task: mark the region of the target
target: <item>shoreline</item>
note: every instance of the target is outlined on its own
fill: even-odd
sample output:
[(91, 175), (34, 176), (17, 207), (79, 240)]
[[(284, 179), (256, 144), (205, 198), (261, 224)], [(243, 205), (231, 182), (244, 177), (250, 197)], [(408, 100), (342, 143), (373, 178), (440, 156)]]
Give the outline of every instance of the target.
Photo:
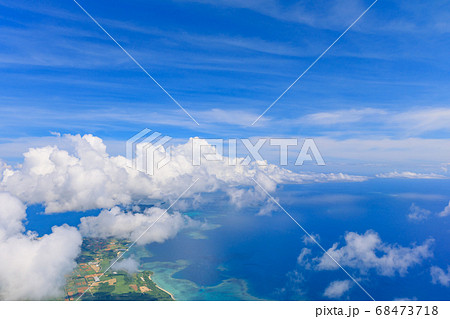
[(161, 290), (167, 293), (168, 294), (169, 294), (173, 301), (177, 301), (176, 300), (173, 295), (173, 294), (166, 290), (162, 288), (158, 285), (156, 283), (151, 277), (151, 275), (149, 275), (149, 279), (153, 281), (154, 282), (156, 287)]

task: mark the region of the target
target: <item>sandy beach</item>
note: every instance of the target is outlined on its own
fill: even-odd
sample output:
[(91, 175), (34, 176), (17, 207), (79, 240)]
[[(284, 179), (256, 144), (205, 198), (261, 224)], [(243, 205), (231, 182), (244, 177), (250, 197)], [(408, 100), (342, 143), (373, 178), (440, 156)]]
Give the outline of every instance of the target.
[[(173, 293), (171, 293), (168, 291), (162, 288), (155, 283), (156, 287), (161, 290), (165, 292), (170, 295), (173, 300), (176, 300), (172, 294)], [(148, 276), (150, 280), (152, 280), (151, 275)]]

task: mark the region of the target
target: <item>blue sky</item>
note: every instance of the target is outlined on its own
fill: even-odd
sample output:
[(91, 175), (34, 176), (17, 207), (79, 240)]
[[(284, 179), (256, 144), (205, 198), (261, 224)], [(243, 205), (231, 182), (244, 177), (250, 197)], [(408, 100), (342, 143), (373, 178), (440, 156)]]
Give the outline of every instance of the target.
[(80, 1), (81, 5), (149, 71), (199, 122), (199, 127), (167, 97), (73, 1), (0, 1), (1, 14), (0, 57), (1, 158), (16, 158), (30, 145), (48, 144), (50, 132), (73, 133), (91, 133), (104, 139), (112, 153), (123, 153), (123, 141), (145, 127), (182, 139), (193, 136), (222, 138), (267, 136), (280, 137), (314, 137), (319, 147), (332, 167), (353, 163), (390, 166), (386, 170), (406, 168), (437, 172), (450, 160), (448, 133), (449, 107), (449, 1), (379, 1), (255, 126), (251, 124), (372, 2), (357, 0), (331, 1), (223, 1), (130, 1), (124, 2)]

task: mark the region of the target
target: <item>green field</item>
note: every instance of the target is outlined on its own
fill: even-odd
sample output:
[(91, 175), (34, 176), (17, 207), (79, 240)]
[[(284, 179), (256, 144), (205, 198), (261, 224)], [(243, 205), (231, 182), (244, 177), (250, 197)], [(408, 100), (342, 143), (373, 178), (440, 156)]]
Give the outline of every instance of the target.
[(65, 289), (65, 300), (100, 300), (173, 300), (169, 294), (158, 288), (150, 278), (152, 271), (141, 271), (131, 274), (121, 270), (116, 271), (110, 270), (106, 273), (103, 273), (116, 258), (125, 250), (130, 243), (124, 240), (112, 239), (85, 238), (83, 242), (81, 255), (77, 258), (77, 268), (67, 277)]

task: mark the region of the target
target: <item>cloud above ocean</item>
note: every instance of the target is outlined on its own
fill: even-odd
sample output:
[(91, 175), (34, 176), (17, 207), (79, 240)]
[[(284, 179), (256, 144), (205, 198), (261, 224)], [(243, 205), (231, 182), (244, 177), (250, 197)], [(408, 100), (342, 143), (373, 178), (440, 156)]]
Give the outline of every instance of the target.
[[(378, 275), (390, 277), (397, 275), (405, 276), (413, 266), (421, 264), (423, 260), (433, 257), (432, 246), (434, 242), (433, 238), (427, 239), (422, 245), (413, 244), (409, 247), (401, 246), (397, 244), (390, 244), (382, 241), (378, 233), (372, 230), (368, 230), (363, 234), (359, 234), (355, 232), (348, 232), (344, 237), (345, 244), (340, 247), (338, 242), (334, 243), (327, 251), (341, 266), (356, 269), (362, 274), (366, 274), (371, 270), (375, 271)], [(340, 268), (326, 253), (314, 260), (316, 270), (333, 270)]]
[[(238, 165), (229, 165), (228, 157), (215, 161), (204, 161), (198, 166), (192, 165), (192, 137), (187, 143), (173, 146), (171, 161), (152, 176), (132, 168), (131, 161), (122, 156), (110, 156), (101, 138), (91, 135), (64, 135), (63, 139), (65, 148), (50, 145), (45, 147), (31, 148), (25, 153), (23, 163), (14, 168), (4, 164), (0, 166), (0, 190), (8, 191), (28, 204), (44, 203), (46, 213), (53, 213), (71, 211), (84, 211), (92, 209), (108, 209), (118, 205), (131, 205), (141, 200), (174, 200), (193, 184), (194, 177), (199, 179), (185, 195), (188, 199), (195, 193), (207, 193), (223, 191), (229, 195), (231, 202), (239, 206), (244, 206), (248, 203), (259, 203), (267, 200), (264, 192), (255, 185), (254, 179), (268, 191), (273, 192), (279, 184), (287, 183), (292, 184), (350, 181), (360, 182), (367, 178), (339, 173), (296, 173), (273, 164), (260, 165), (255, 162), (245, 165), (239, 164), (245, 159), (238, 159)], [(215, 151), (213, 147), (204, 140), (205, 148)]]
[(52, 233), (39, 237), (35, 232), (25, 232), (26, 207), (20, 200), (8, 193), (0, 193), (0, 261), (0, 299), (5, 300), (40, 300), (59, 296), (62, 292), (62, 287), (65, 282), (65, 275), (74, 269), (76, 265), (75, 260), (80, 251), (81, 241), (81, 236), (76, 228), (65, 225), (52, 228)]

